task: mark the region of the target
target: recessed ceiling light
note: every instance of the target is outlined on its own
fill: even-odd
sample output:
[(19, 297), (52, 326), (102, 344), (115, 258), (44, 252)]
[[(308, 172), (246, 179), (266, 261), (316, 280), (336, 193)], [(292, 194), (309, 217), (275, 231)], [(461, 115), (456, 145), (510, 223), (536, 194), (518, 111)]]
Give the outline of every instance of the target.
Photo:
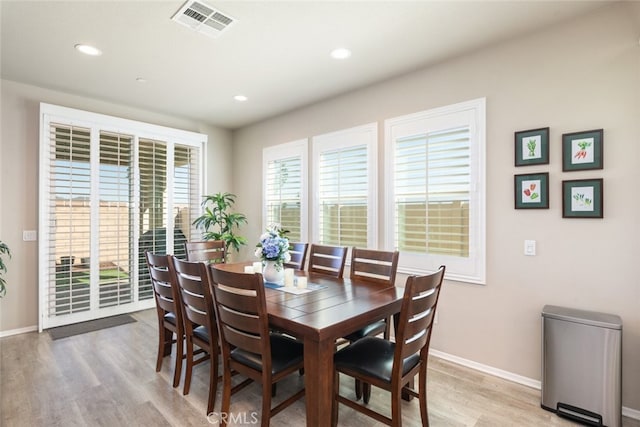
[(234, 98), (236, 101), (243, 102), (248, 100), (248, 97), (244, 95), (238, 95), (234, 96)]
[(85, 54), (92, 56), (98, 56), (102, 55), (102, 51), (92, 46), (83, 44), (76, 44), (75, 47), (77, 50)]
[(148, 82), (147, 81), (145, 78), (141, 77), (137, 77), (136, 80), (136, 82), (143, 84)]
[(350, 57), (352, 52), (348, 49), (344, 48), (336, 48), (338, 49), (334, 49), (331, 53), (331, 56), (335, 59), (345, 59)]

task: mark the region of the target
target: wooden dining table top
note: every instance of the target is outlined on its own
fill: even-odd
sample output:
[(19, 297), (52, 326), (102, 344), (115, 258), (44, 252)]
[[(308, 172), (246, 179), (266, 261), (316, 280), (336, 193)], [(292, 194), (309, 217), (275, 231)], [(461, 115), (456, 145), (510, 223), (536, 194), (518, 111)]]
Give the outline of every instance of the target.
[[(265, 287), (269, 322), (273, 327), (291, 334), (304, 342), (305, 376), (307, 419), (307, 426), (330, 426), (333, 379), (333, 355), (335, 351), (335, 341), (369, 324), (396, 314), (400, 311), (404, 289), (399, 287), (346, 278), (336, 278), (325, 275), (296, 270), (294, 275), (307, 277), (309, 286), (321, 288), (302, 294), (293, 294), (269, 287)], [(238, 272), (243, 272), (248, 263), (217, 264), (216, 268)]]

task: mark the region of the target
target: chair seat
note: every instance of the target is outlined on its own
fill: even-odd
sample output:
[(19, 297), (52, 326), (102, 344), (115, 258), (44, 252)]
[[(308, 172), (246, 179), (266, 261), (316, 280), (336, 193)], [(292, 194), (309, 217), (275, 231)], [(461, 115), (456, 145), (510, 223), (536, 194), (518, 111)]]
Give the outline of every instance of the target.
[[(386, 382), (391, 382), (391, 377), (395, 347), (395, 343), (387, 340), (375, 337), (365, 337), (336, 352), (334, 359), (335, 366), (337, 370), (345, 369), (382, 380)], [(417, 353), (403, 360), (403, 376), (419, 363), (419, 354)]]
[[(273, 375), (299, 363), (303, 360), (303, 347), (302, 343), (296, 341), (281, 335), (273, 334), (270, 337), (272, 357), (272, 375)], [(231, 358), (258, 371), (262, 370), (262, 360), (261, 355), (248, 352), (237, 348), (230, 352)]]
[(353, 342), (357, 341), (365, 337), (378, 335), (385, 332), (387, 324), (383, 319), (374, 323), (368, 325), (355, 332), (343, 338), (349, 341)]
[(204, 326), (199, 326), (193, 329), (193, 335), (208, 343), (210, 342), (210, 337), (207, 328)]
[(176, 325), (177, 320), (176, 319), (175, 313), (170, 312), (168, 313), (167, 313), (163, 316), (164, 320), (173, 325)]

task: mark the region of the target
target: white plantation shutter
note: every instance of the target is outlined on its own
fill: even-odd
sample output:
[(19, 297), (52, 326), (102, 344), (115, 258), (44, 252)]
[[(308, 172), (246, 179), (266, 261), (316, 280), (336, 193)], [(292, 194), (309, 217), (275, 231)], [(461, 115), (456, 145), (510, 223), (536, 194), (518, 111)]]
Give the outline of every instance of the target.
[(47, 148), (47, 156), (50, 160), (47, 179), (48, 184), (47, 203), (50, 213), (47, 224), (50, 228), (45, 274), (50, 284), (46, 291), (46, 304), (45, 309), (48, 315), (55, 316), (87, 311), (90, 309), (89, 279), (88, 274), (81, 279), (73, 276), (73, 267), (77, 258), (90, 255), (91, 224), (90, 219), (90, 205), (91, 177), (90, 129), (53, 123), (48, 129), (51, 143)]
[(317, 169), (314, 180), (316, 198), (314, 211), (316, 228), (315, 241), (320, 244), (365, 247), (376, 247), (376, 212), (377, 200), (376, 196), (377, 158), (375, 147), (377, 142), (377, 125), (372, 124), (320, 136), (313, 137), (314, 163)]
[(308, 144), (306, 139), (263, 148), (263, 229), (272, 224), (281, 224), (284, 229), (289, 231), (288, 237), (291, 242), (304, 242), (308, 240), (307, 229), (308, 205), (307, 184)]
[(394, 189), (395, 199), (395, 245), (399, 251), (451, 255), (469, 257), (469, 217), (468, 213), (470, 194), (470, 143), (468, 127), (459, 127), (396, 140)]
[(41, 103), (40, 210), (40, 329), (153, 307), (154, 301), (144, 257), (144, 250), (179, 254), (184, 251), (184, 241), (194, 233), (191, 222), (198, 215), (202, 191), (202, 157), (207, 136)]
[[(105, 132), (100, 132), (99, 161), (99, 216), (98, 220), (99, 238), (99, 268), (100, 272), (99, 287), (99, 306), (104, 307), (124, 304), (132, 302), (132, 291), (133, 283), (130, 273), (133, 268), (130, 256), (130, 246), (132, 231), (132, 223), (130, 213), (130, 207), (133, 201), (133, 169), (132, 136)], [(82, 263), (88, 267), (91, 263)]]
[(484, 207), (484, 100), (478, 100), (397, 118), (386, 121), (387, 173), (387, 215), (391, 220), (386, 230), (387, 241), (401, 252), (399, 270), (409, 272), (435, 271), (441, 263), (447, 265), (447, 277), (474, 282), (483, 283), (485, 270), (484, 243), (485, 228)]
[(201, 214), (201, 204), (202, 196), (200, 184), (202, 179), (201, 172), (201, 157), (199, 148), (185, 145), (176, 144), (174, 154), (173, 212), (174, 227), (176, 231), (174, 241), (174, 255), (180, 258), (186, 258), (184, 242), (201, 240), (201, 232), (193, 225), (193, 221)]

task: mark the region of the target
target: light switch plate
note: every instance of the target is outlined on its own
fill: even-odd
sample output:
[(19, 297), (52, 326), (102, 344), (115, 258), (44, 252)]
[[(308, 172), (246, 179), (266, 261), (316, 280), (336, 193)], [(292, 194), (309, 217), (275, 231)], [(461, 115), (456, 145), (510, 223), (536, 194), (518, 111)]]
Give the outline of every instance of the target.
[(534, 240), (525, 240), (524, 243), (524, 255), (529, 256), (535, 256), (536, 254), (536, 241)]
[(23, 241), (36, 241), (37, 239), (37, 231), (35, 230), (23, 230)]

